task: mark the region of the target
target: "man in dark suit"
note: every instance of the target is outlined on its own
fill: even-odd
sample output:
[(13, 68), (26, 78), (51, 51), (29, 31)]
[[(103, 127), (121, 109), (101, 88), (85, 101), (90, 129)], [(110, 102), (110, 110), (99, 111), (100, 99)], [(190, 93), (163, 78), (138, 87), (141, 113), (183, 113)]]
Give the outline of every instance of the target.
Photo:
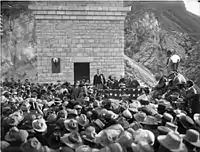
[(101, 73), (100, 74), (100, 69), (97, 69), (97, 73), (94, 77), (93, 84), (97, 89), (103, 89), (104, 86), (106, 82), (105, 79), (104, 75)]

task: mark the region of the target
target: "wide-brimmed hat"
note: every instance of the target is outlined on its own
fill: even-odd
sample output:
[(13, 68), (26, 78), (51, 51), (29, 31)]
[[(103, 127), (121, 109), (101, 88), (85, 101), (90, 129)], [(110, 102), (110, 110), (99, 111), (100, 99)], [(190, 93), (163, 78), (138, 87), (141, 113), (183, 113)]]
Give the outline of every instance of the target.
[(153, 116), (148, 116), (143, 120), (145, 121), (141, 122), (141, 124), (146, 125), (158, 125), (158, 120)]
[(117, 121), (117, 123), (118, 123), (125, 129), (129, 128), (129, 123), (124, 117), (120, 117)]
[(186, 129), (194, 128), (195, 124), (193, 120), (191, 120), (193, 119), (188, 116), (184, 115), (183, 115), (179, 117), (179, 120), (183, 127)]
[(82, 135), (83, 139), (85, 139), (87, 141), (94, 142), (95, 138), (95, 137), (97, 134), (95, 128), (96, 127), (90, 126), (89, 127), (88, 126), (84, 132), (83, 137)]
[(68, 119), (64, 121), (64, 125), (66, 129), (67, 130), (71, 132), (76, 131), (78, 131), (78, 124), (76, 120), (74, 119)]
[(82, 107), (82, 106), (78, 104), (74, 106), (74, 109), (78, 110), (83, 108)]
[(72, 133), (64, 134), (63, 138), (62, 136), (61, 138), (61, 142), (70, 147), (71, 148), (75, 149), (82, 145), (82, 143), (83, 143), (79, 133), (77, 132), (70, 132)]
[(35, 131), (40, 132), (45, 132), (47, 130), (47, 126), (45, 121), (42, 117), (41, 119), (37, 119), (32, 122), (32, 126)]
[(200, 113), (195, 113), (197, 114), (194, 114), (193, 118), (195, 122), (199, 127), (200, 125)]
[(82, 145), (76, 149), (75, 152), (92, 152), (92, 148), (87, 145)]
[(147, 116), (146, 113), (142, 112), (139, 112), (133, 115), (135, 120), (138, 122), (143, 122)]
[(11, 117), (16, 116), (19, 122), (20, 121), (21, 122), (24, 118), (23, 111), (21, 110), (17, 110), (19, 111), (16, 111), (8, 116)]
[(29, 109), (31, 106), (31, 105), (28, 101), (30, 100), (23, 102), (20, 107), (20, 109), (25, 111)]
[(77, 116), (78, 115), (78, 111), (75, 109), (67, 109), (68, 115)]
[(188, 131), (187, 129), (186, 135), (181, 135), (185, 141), (189, 142), (190, 144), (196, 147), (199, 147), (200, 149), (200, 136), (199, 132), (193, 129), (189, 129)]
[(89, 120), (87, 118), (85, 114), (81, 114), (79, 117), (78, 115), (76, 119), (78, 123), (78, 124), (83, 127), (87, 126), (89, 124)]
[(0, 144), (0, 150), (2, 150), (2, 151), (6, 148), (10, 146), (10, 143), (6, 141), (1, 141)]
[(170, 114), (166, 112), (163, 114), (162, 120), (166, 122), (173, 122), (173, 116)]
[(132, 100), (134, 101), (130, 104), (129, 105), (129, 110), (134, 113), (138, 112), (138, 109), (141, 108), (141, 103), (137, 100)]
[(153, 145), (155, 141), (155, 135), (150, 130), (142, 129), (138, 129), (135, 133), (134, 137), (135, 135), (135, 142), (137, 143), (141, 141), (146, 141), (149, 145)]
[(99, 145), (105, 146), (110, 145), (108, 144), (113, 143), (113, 139), (111, 133), (112, 135), (112, 132), (108, 132), (108, 131), (103, 130), (101, 131), (95, 136), (95, 140), (93, 141), (97, 144), (101, 144)]
[(128, 110), (130, 109), (127, 109), (123, 111), (122, 114), (125, 118), (129, 119), (133, 119), (131, 118), (133, 117), (130, 111)]
[(57, 115), (55, 113), (51, 113), (53, 114), (48, 115), (47, 120), (48, 123), (53, 123), (57, 121)]
[(176, 133), (172, 132), (170, 132), (166, 135), (161, 135), (157, 137), (159, 143), (164, 147), (172, 152), (187, 152), (187, 150), (184, 144), (180, 135)]
[(134, 142), (133, 137), (133, 135), (129, 132), (128, 131), (124, 131), (117, 140), (118, 143), (122, 146), (126, 148), (131, 147), (131, 143)]
[(17, 126), (20, 122), (18, 117), (16, 116), (10, 116), (6, 118), (6, 123), (10, 126)]
[(160, 133), (165, 134), (170, 133), (168, 132), (172, 131), (176, 133), (178, 133), (177, 129), (178, 131), (178, 126), (170, 122), (166, 122), (165, 126), (158, 126), (157, 128)]
[(23, 152), (38, 152), (42, 150), (43, 148), (41, 144), (38, 140), (38, 139), (34, 137), (35, 138), (33, 138), (28, 139), (28, 141), (21, 145), (20, 150)]
[(58, 112), (57, 115), (58, 118), (62, 118), (66, 119), (68, 115), (68, 112), (66, 110), (62, 110)]
[(14, 127), (13, 127), (6, 133), (5, 138), (5, 140), (9, 142), (15, 141), (19, 141), (19, 142), (23, 143), (27, 140), (28, 136), (28, 132), (25, 130), (19, 130), (18, 128)]
[(101, 129), (102, 129), (106, 126), (105, 125), (100, 119), (96, 119), (93, 123), (98, 127)]
[(136, 132), (136, 130), (141, 129), (143, 128), (141, 124), (139, 122), (135, 121), (133, 122), (128, 126), (131, 128), (135, 130)]

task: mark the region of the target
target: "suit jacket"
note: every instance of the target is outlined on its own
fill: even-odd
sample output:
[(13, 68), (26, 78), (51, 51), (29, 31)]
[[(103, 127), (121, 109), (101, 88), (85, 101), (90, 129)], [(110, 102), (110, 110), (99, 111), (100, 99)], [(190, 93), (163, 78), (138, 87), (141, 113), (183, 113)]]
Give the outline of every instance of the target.
[(97, 75), (97, 73), (94, 77), (93, 83), (94, 85), (101, 84), (105, 84), (105, 78), (103, 74)]

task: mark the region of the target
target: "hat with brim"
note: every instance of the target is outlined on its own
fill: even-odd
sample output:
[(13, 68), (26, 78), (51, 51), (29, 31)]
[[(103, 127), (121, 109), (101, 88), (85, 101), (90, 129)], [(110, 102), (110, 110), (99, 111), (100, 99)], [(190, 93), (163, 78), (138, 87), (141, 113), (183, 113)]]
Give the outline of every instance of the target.
[(141, 124), (146, 125), (154, 125), (154, 126), (158, 125), (158, 123), (157, 119), (153, 116), (148, 116), (143, 120), (145, 121), (141, 122)]
[(129, 127), (129, 123), (124, 117), (120, 117), (117, 121), (117, 123), (119, 123), (124, 129), (128, 129)]
[(87, 141), (92, 142), (94, 142), (95, 138), (95, 137), (97, 134), (95, 130), (95, 127), (91, 126), (90, 126), (86, 128), (86, 131), (85, 129), (83, 136), (81, 137)]
[(165, 126), (159, 126), (157, 127), (158, 131), (162, 134), (166, 134), (170, 132), (171, 131), (172, 131), (176, 133), (178, 133), (177, 129), (178, 131), (178, 126), (170, 122), (166, 122)]
[(181, 136), (176, 133), (172, 132), (170, 132), (166, 135), (161, 135), (157, 137), (159, 143), (164, 147), (172, 152), (187, 152), (187, 150), (184, 144), (183, 144)]
[(18, 117), (14, 116), (9, 116), (11, 117), (6, 118), (6, 121), (9, 126), (17, 126), (18, 125), (20, 121), (19, 122)]
[(181, 136), (184, 140), (188, 142), (192, 145), (196, 147), (200, 148), (200, 137), (199, 132), (193, 129), (189, 129), (188, 131), (187, 129), (186, 135), (181, 135)]
[(87, 145), (82, 145), (76, 149), (75, 152), (92, 152), (92, 148)]
[(32, 126), (35, 131), (40, 132), (45, 132), (47, 130), (47, 126), (45, 120), (41, 118), (42, 119), (37, 119), (32, 122)]
[(193, 118), (195, 122), (199, 127), (200, 125), (200, 113), (195, 113), (197, 114), (194, 114)]
[(76, 119), (78, 123), (78, 124), (83, 127), (87, 126), (89, 124), (89, 120), (87, 118), (85, 114), (81, 114), (79, 117), (78, 115)]
[(64, 121), (64, 125), (66, 129), (67, 130), (71, 132), (76, 131), (78, 131), (78, 124), (76, 120), (72, 119), (68, 119)]
[(105, 125), (100, 119), (96, 119), (93, 123), (98, 127), (101, 129), (102, 129), (106, 126)]
[(64, 134), (63, 138), (62, 136), (61, 138), (61, 142), (73, 149), (75, 149), (81, 146), (82, 144), (83, 143), (81, 138), (78, 132), (72, 132), (68, 134)]
[(25, 142), (27, 140), (28, 136), (28, 132), (25, 130), (19, 130), (15, 127), (14, 127), (10, 129), (8, 133), (7, 131), (7, 133), (4, 138), (5, 138), (5, 140), (9, 142), (16, 141)]
[(136, 121), (139, 122), (139, 123), (144, 121), (147, 116), (146, 113), (142, 112), (139, 112), (133, 115), (133, 116)]
[(183, 127), (186, 129), (194, 128), (195, 124), (193, 120), (188, 116), (185, 115), (181, 115), (179, 118), (179, 120)]

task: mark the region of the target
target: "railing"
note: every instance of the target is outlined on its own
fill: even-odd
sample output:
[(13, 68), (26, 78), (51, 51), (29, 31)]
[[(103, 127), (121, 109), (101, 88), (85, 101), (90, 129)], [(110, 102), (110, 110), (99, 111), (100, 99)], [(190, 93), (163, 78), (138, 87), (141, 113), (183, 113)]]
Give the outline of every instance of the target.
[(143, 91), (142, 92), (142, 88), (133, 89), (131, 88), (128, 88), (124, 89), (99, 89), (97, 90), (98, 94), (102, 95), (103, 99), (104, 98), (106, 94), (109, 98), (117, 99), (121, 98), (123, 94), (124, 94), (128, 95), (130, 99), (137, 99), (138, 96), (142, 95)]

